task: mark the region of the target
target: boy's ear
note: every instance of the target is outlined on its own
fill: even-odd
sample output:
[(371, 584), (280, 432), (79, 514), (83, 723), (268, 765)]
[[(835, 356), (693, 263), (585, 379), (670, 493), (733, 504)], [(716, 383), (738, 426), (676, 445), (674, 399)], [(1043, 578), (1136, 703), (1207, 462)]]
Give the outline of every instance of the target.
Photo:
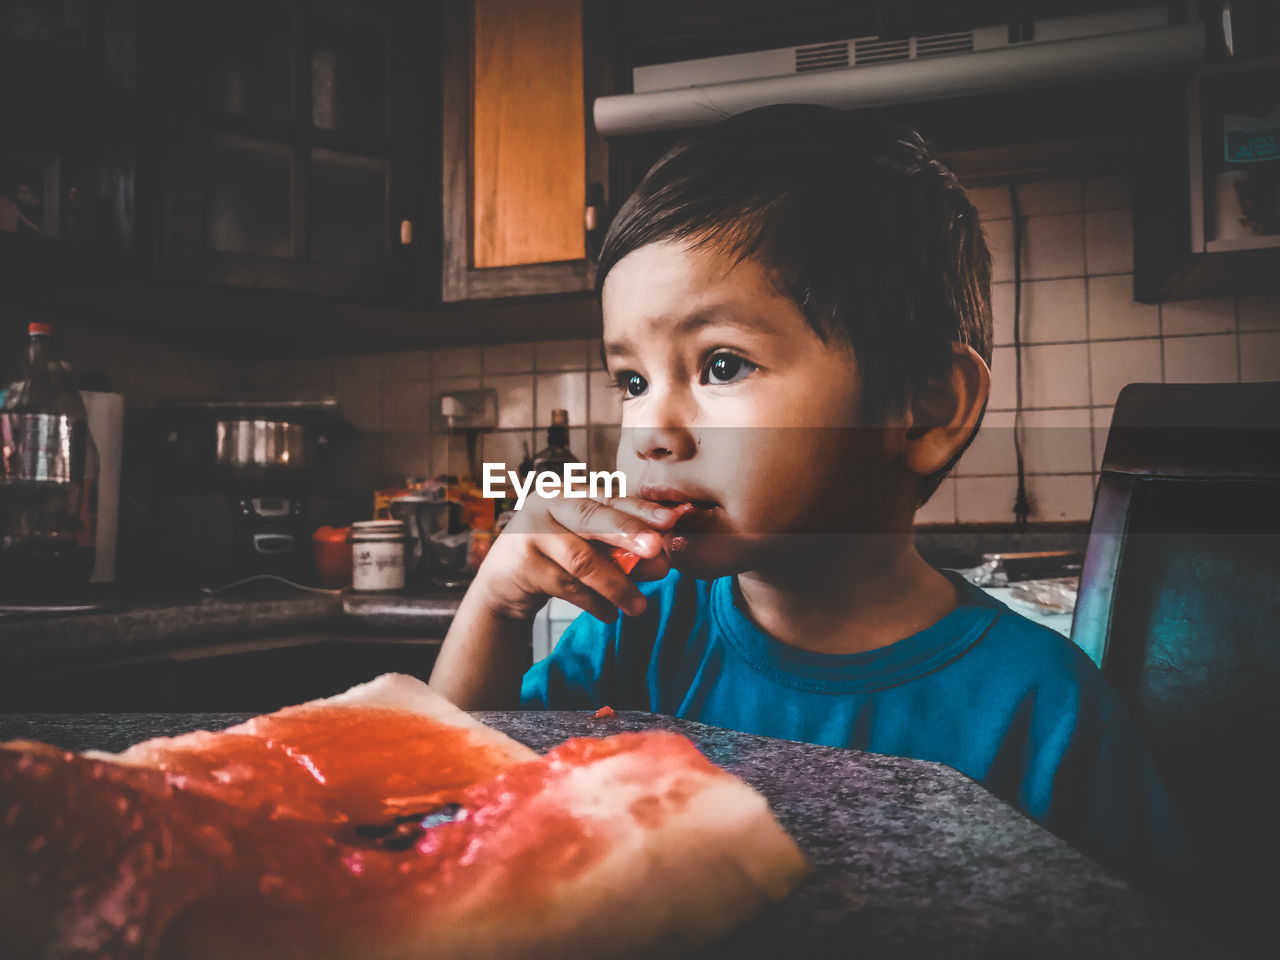
[(930, 380), (911, 402), (904, 418), (900, 455), (903, 464), (909, 472), (920, 477), (929, 476), (946, 466), (968, 440), (976, 427), (989, 395), (991, 375), (987, 365), (971, 346), (953, 341), (950, 371), (946, 374)]

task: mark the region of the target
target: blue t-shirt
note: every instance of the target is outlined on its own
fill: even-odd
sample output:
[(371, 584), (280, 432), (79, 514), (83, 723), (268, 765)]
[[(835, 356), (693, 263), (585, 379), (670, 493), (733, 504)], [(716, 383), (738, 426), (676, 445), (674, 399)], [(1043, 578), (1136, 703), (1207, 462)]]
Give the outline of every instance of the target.
[(1185, 888), (1189, 867), (1183, 835), (1147, 750), (1124, 705), (1088, 657), (1066, 638), (1021, 616), (954, 574), (963, 604), (925, 630), (884, 647), (855, 654), (822, 654), (789, 647), (761, 631), (743, 610), (733, 577), (701, 582), (674, 571), (661, 581), (639, 585), (649, 604), (643, 615), (606, 624), (584, 614), (572, 623), (551, 655), (525, 673), (520, 701), (526, 709), (588, 709), (603, 706), (656, 712), (759, 735), (939, 762), (955, 768), (1120, 875), (1153, 892), (1176, 896)]

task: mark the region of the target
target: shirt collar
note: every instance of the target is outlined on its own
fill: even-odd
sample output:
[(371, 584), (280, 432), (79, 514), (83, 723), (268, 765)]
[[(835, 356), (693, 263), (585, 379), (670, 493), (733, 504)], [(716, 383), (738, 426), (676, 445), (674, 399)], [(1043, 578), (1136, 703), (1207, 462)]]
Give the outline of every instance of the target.
[(851, 654), (825, 654), (793, 648), (764, 633), (747, 615), (733, 577), (720, 578), (711, 584), (711, 611), (714, 624), (730, 646), (753, 667), (778, 682), (800, 689), (837, 694), (868, 693), (893, 687), (942, 668), (979, 640), (999, 616), (1001, 605), (955, 574), (946, 575), (961, 588), (961, 604), (933, 625), (913, 635), (877, 649)]

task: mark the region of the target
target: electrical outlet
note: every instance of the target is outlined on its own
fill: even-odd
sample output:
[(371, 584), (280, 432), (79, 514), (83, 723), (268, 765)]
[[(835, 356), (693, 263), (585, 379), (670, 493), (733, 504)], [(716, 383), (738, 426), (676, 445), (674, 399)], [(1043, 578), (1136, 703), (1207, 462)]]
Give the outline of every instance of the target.
[(496, 390), (486, 388), (447, 393), (440, 395), (440, 410), (450, 428), (461, 429), (494, 429), (497, 424), (498, 408)]

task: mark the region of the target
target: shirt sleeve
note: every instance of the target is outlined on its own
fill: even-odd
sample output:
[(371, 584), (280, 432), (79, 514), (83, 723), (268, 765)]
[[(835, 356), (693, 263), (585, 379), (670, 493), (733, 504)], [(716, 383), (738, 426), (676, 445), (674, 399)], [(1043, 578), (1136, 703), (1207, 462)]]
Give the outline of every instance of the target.
[(564, 710), (593, 709), (606, 704), (610, 698), (614, 659), (618, 636), (618, 625), (604, 623), (585, 613), (578, 616), (564, 632), (550, 655), (533, 665), (523, 676), (520, 703), (522, 709)]

